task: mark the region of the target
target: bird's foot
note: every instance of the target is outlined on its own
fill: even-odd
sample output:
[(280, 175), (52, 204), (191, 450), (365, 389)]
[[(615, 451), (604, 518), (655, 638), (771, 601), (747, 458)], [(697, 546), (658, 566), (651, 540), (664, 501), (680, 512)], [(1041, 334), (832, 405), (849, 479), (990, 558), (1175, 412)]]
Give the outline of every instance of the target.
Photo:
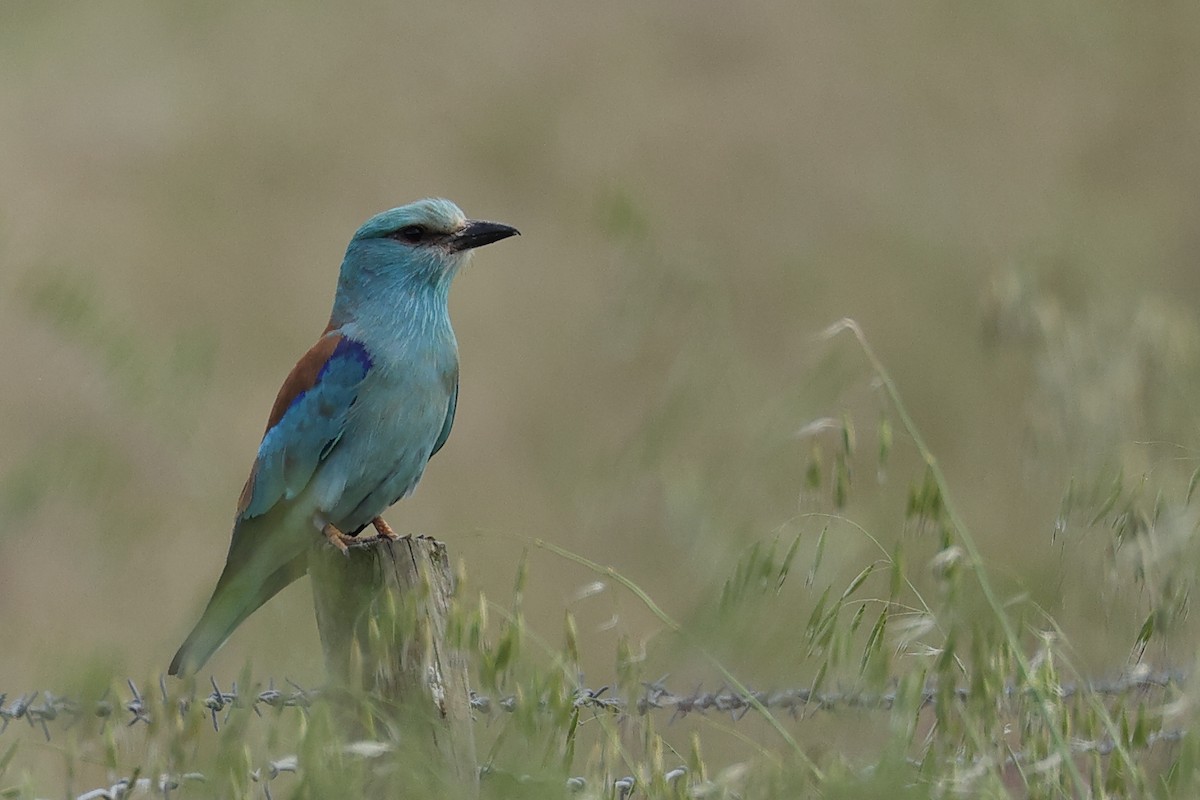
[(343, 555), (349, 557), (349, 547), (360, 543), (355, 537), (345, 534), (331, 523), (327, 523), (322, 527), (322, 532), (329, 542), (334, 546), (341, 551)]
[(322, 528), (322, 533), (330, 543), (345, 555), (349, 556), (349, 549), (367, 547), (383, 541), (396, 541), (402, 538), (380, 516), (371, 521), (377, 533), (371, 536), (359, 536), (346, 534), (331, 523), (326, 523)]
[(378, 533), (378, 537), (391, 541), (396, 541), (401, 538), (382, 517), (375, 517), (372, 523)]

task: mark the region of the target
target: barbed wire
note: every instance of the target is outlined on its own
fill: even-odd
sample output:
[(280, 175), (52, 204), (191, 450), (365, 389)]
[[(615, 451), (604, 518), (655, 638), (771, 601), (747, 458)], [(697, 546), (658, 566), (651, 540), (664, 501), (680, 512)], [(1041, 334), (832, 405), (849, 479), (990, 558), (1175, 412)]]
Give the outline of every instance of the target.
[[(859, 692), (815, 691), (806, 688), (742, 693), (723, 690), (703, 693), (699, 688), (689, 695), (678, 696), (663, 685), (664, 678), (657, 682), (645, 684), (645, 692), (636, 702), (637, 712), (643, 715), (653, 709), (674, 709), (674, 717), (696, 712), (717, 711), (729, 713), (738, 719), (758, 703), (768, 709), (785, 711), (795, 717), (809, 710), (832, 711), (842, 707), (860, 710), (891, 710), (899, 696), (895, 690), (881, 693)], [(1141, 690), (1160, 689), (1182, 684), (1187, 678), (1182, 671), (1168, 670), (1155, 672), (1143, 670), (1106, 681), (1090, 681), (1062, 684), (1055, 694), (1064, 701), (1080, 695), (1099, 696), (1119, 696)], [(921, 692), (919, 708), (933, 707), (946, 695), (958, 702), (966, 702), (972, 693), (970, 689), (958, 686), (946, 693), (933, 686), (928, 686)], [(1009, 703), (1030, 691), (1008, 683), (999, 694), (999, 699)]]
[[(306, 689), (288, 679), (286, 688), (278, 688), (272, 678), (265, 689), (242, 693), (235, 682), (225, 691), (210, 677), (211, 692), (202, 697), (172, 699), (163, 676), (157, 684), (161, 700), (157, 704), (127, 678), (128, 700), (110, 698), (107, 693), (88, 707), (67, 696), (44, 690), (23, 694), (10, 701), (8, 693), (0, 693), (0, 735), (6, 732), (11, 723), (22, 719), (51, 741), (51, 724), (72, 725), (88, 714), (106, 722), (123, 713), (126, 728), (151, 723), (153, 713), (164, 712), (184, 717), (196, 706), (208, 714), (216, 732), (237, 708), (248, 708), (261, 716), (263, 707), (278, 709), (295, 708), (305, 713), (321, 695), (320, 689)], [(643, 684), (640, 693), (624, 698), (609, 694), (610, 686), (576, 688), (571, 701), (576, 709), (623, 715), (634, 713), (642, 717), (657, 711), (671, 711), (671, 721), (693, 713), (721, 712), (739, 720), (756, 705), (797, 717), (809, 712), (843, 709), (889, 710), (897, 703), (899, 692), (818, 691), (807, 688), (741, 692), (731, 690), (675, 692), (668, 688), (665, 677)], [(1141, 670), (1109, 680), (1066, 683), (1057, 688), (1056, 695), (1064, 701), (1079, 696), (1121, 696), (1140, 691), (1162, 690), (1181, 685), (1188, 679), (1183, 670)], [(133, 775), (77, 796), (77, 800), (111, 800), (154, 792), (165, 797), (186, 783), (206, 780), (202, 773), (191, 772), (176, 776), (162, 775), (155, 779)], [(513, 713), (529, 702), (548, 709), (552, 701), (544, 696), (535, 700), (514, 694), (494, 696), (472, 690), (469, 703), (476, 719), (489, 719), (494, 713)], [(281, 775), (299, 771), (299, 761), (295, 754), (272, 760), (250, 773), (250, 779), (263, 787), (265, 798), (271, 799), (270, 782)], [(927, 685), (920, 694), (919, 707), (927, 708), (949, 699), (963, 703), (971, 697), (971, 690), (962, 686), (946, 690)], [(1073, 741), (1072, 753), (1110, 755), (1119, 743), (1111, 739)], [(364, 758), (378, 757), (392, 750), (387, 743), (361, 742), (345, 746), (345, 753)], [(1187, 733), (1184, 729), (1148, 731), (1143, 747), (1177, 741)], [(613, 779), (610, 792), (617, 798), (627, 798), (637, 786), (633, 776)], [(997, 696), (998, 702), (1011, 703), (1025, 696), (1027, 690), (1010, 682)], [(978, 758), (971, 762), (966, 774), (981, 773), (1001, 763), (996, 759)], [(565, 788), (572, 792), (584, 791), (588, 783), (582, 776), (567, 779)], [(1029, 760), (1022, 752), (1011, 752), (1002, 763), (1020, 765)], [(665, 774), (669, 783), (685, 777), (687, 769), (678, 767)], [(702, 796), (704, 787), (692, 787), (687, 793)], [(493, 768), (483, 767), (481, 777), (497, 774)]]
[[(794, 688), (744, 693), (723, 688), (708, 692), (699, 687), (688, 693), (676, 693), (666, 686), (667, 675), (655, 681), (642, 684), (641, 694), (626, 698), (609, 695), (610, 686), (576, 688), (572, 701), (575, 707), (622, 714), (632, 712), (642, 716), (658, 710), (670, 710), (673, 718), (713, 711), (731, 714), (736, 720), (758, 704), (770, 710), (782, 710), (795, 717), (810, 711), (832, 711), (842, 708), (861, 710), (891, 710), (898, 698), (897, 691), (878, 692), (821, 690)], [(209, 679), (212, 691), (204, 696), (172, 700), (162, 676), (158, 683), (162, 708), (184, 717), (195, 704), (209, 713), (215, 731), (235, 708), (248, 707), (261, 716), (262, 707), (308, 709), (322, 694), (320, 689), (306, 689), (288, 679), (288, 689), (279, 689), (272, 678), (265, 689), (243, 694), (235, 681), (227, 691), (220, 688), (214, 677)], [(8, 693), (0, 693), (0, 735), (15, 721), (23, 719), (51, 739), (49, 723), (73, 724), (88, 712), (79, 701), (45, 690), (23, 694), (8, 702)], [(1188, 678), (1182, 670), (1142, 670), (1110, 680), (1063, 683), (1054, 693), (1065, 701), (1080, 695), (1112, 696), (1182, 685)], [(90, 707), (90, 714), (105, 721), (121, 711), (128, 713), (127, 726), (151, 722), (151, 704), (132, 679), (125, 680), (131, 697), (123, 702), (103, 696)], [(471, 690), (470, 706), (478, 720), (499, 712), (513, 713), (524, 703), (534, 703), (543, 708), (550, 706), (549, 698), (528, 699), (516, 694), (492, 695)], [(947, 691), (931, 685), (921, 691), (919, 706), (924, 709), (949, 698), (962, 703), (971, 697), (971, 689), (959, 686)], [(1024, 696), (1027, 690), (1010, 682), (997, 696), (997, 701), (1012, 702)]]
[[(156, 781), (135, 776), (119, 780), (111, 786), (98, 788), (78, 795), (75, 800), (123, 800), (134, 795), (155, 792), (165, 798), (188, 782), (203, 782), (207, 780), (202, 773), (191, 772), (178, 776), (161, 775)], [(1022, 766), (1036, 763), (1032, 757), (1020, 751), (1012, 751), (1004, 760), (981, 756), (974, 759), (953, 780), (961, 786), (968, 785), (996, 766)], [(300, 771), (299, 759), (294, 754), (268, 762), (267, 767), (250, 772), (251, 780), (262, 785), (265, 800), (273, 800), (269, 783), (285, 773), (295, 774)], [(1118, 743), (1110, 738), (1096, 740), (1074, 740), (1071, 744), (1071, 754), (1080, 755), (1091, 753), (1106, 757), (1116, 750)], [(392, 751), (391, 745), (379, 742), (360, 742), (343, 748), (343, 753), (364, 758), (378, 757)], [(1148, 749), (1160, 743), (1180, 741), (1188, 732), (1183, 729), (1165, 729), (1148, 732), (1141, 749)], [(627, 800), (638, 787), (638, 781), (633, 775), (609, 780), (608, 787), (616, 800)], [(494, 776), (506, 775), (527, 786), (536, 779), (528, 775), (517, 775), (486, 766), (479, 769), (480, 779), (486, 780)], [(702, 798), (713, 795), (714, 781), (702, 781), (686, 788), (687, 797)], [(584, 776), (572, 776), (559, 785), (569, 793), (576, 794), (586, 790), (590, 782)], [(664, 772), (663, 779), (666, 784), (673, 785), (686, 778), (689, 772), (684, 765)], [(922, 765), (918, 759), (908, 759), (909, 766), (919, 769)]]
[[(97, 788), (76, 796), (76, 800), (121, 800), (128, 797), (153, 793), (166, 797), (187, 783), (204, 783), (208, 779), (200, 772), (189, 772), (178, 776), (160, 775), (156, 780), (134, 776), (119, 779), (109, 786)], [(285, 773), (299, 773), (299, 760), (294, 754), (269, 762), (265, 768), (250, 772), (250, 780), (261, 784), (266, 799), (273, 800), (269, 783)], [(344, 754), (366, 758), (376, 757), (391, 751), (391, 747), (383, 743), (361, 742), (343, 749)], [(627, 799), (638, 785), (635, 776), (625, 776), (611, 780), (612, 793), (619, 800)], [(487, 766), (478, 770), (482, 781), (503, 774), (528, 785), (533, 779), (530, 775), (512, 775)], [(564, 780), (562, 787), (572, 794), (584, 791), (590, 783), (585, 777), (575, 776)], [(681, 766), (666, 772), (663, 777), (668, 786), (674, 784), (689, 774), (687, 768)], [(705, 789), (699, 786), (691, 788), (689, 795), (701, 797)]]

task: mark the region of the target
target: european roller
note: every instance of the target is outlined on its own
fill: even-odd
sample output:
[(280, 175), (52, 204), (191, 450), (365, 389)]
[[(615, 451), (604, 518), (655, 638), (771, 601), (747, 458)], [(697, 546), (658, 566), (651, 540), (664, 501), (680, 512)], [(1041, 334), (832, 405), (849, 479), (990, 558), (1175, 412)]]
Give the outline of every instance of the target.
[[(240, 496), (225, 567), (202, 616), (171, 662), (169, 674), (190, 674), (198, 670), (252, 612), (307, 571), (307, 551), (323, 537), (344, 552), (353, 541), (399, 538), (380, 516), (387, 508), (414, 491), (431, 456), (444, 446), (454, 422), (458, 390), (458, 350), (446, 302), (452, 280), (475, 248), (518, 234), (515, 228), (498, 223), (469, 220), (457, 206), (444, 199), (426, 199), (372, 216), (352, 237), (342, 263), (330, 320), (323, 334), (291, 370), (276, 398), (252, 470)], [(370, 525), (377, 533), (358, 537)]]

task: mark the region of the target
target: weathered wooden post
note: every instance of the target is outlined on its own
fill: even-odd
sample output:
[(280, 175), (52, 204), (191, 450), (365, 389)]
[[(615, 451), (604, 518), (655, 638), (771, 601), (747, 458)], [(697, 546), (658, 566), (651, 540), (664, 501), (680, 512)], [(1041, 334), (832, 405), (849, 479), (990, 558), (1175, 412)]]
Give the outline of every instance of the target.
[(425, 742), (442, 761), (447, 780), (468, 796), (476, 796), (478, 785), (466, 659), (447, 639), (447, 623), (455, 586), (445, 544), (426, 537), (404, 537), (394, 542), (384, 541), (350, 549), (349, 557), (326, 545), (312, 551), (309, 562), (317, 621), (329, 678), (334, 686), (367, 692), (379, 709), (427, 727), (429, 739)]

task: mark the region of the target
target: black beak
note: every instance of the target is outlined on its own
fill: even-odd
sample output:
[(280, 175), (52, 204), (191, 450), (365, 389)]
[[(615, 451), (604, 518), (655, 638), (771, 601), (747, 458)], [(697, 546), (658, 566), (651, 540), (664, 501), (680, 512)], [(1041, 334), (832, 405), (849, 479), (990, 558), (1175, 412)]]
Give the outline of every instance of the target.
[(513, 227), (499, 223), (473, 220), (468, 220), (466, 226), (450, 237), (448, 243), (452, 250), (461, 251), (480, 247), (512, 236), (519, 235), (519, 231)]

